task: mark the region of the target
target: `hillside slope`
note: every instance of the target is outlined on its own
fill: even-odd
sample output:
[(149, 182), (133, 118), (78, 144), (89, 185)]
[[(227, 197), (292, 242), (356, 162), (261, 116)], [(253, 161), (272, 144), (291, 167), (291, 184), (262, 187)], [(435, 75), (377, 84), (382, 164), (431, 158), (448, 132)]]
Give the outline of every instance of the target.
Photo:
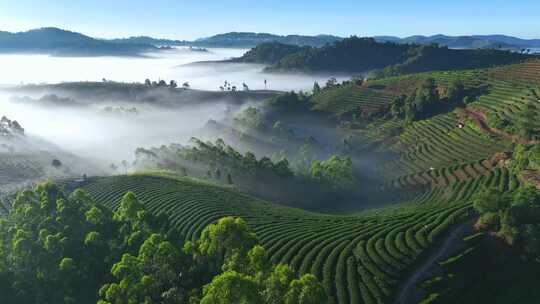
[(428, 71), (447, 70), (454, 70), (490, 67), (494, 65), (502, 65), (520, 62), (528, 58), (534, 58), (530, 55), (494, 50), (458, 50), (432, 45), (400, 44), (388, 42), (380, 43), (371, 38), (364, 38), (352, 37), (322, 47), (286, 48), (282, 44), (276, 43), (262, 44), (248, 52), (236, 61), (252, 62), (254, 57), (258, 60), (254, 62), (271, 64), (268, 70), (277, 71), (320, 72), (324, 71), (356, 73), (367, 72), (375, 70), (379, 77)]
[[(524, 63), (488, 69), (422, 73), (403, 76), (369, 80), (361, 85), (351, 83), (324, 90), (313, 97), (314, 108), (333, 114), (352, 124), (351, 131), (364, 137), (370, 145), (376, 146), (382, 151), (392, 151), (394, 159), (378, 165), (379, 172), (387, 178), (389, 186), (407, 189), (426, 186), (445, 187), (453, 181), (464, 181), (491, 172), (509, 158), (508, 154), (516, 143), (534, 143), (535, 140), (523, 139), (522, 128), (526, 123), (531, 130), (540, 130), (540, 125), (536, 119), (528, 119), (523, 113), (536, 117), (540, 114), (540, 109), (535, 106), (538, 100), (540, 83), (540, 60), (532, 60)], [(394, 100), (401, 95), (412, 95), (419, 84), (428, 79), (433, 78), (442, 96), (452, 83), (458, 80), (464, 83), (465, 91), (474, 94), (467, 105), (460, 101), (448, 106), (441, 112), (429, 117), (408, 123), (400, 119), (392, 118), (390, 113)], [(508, 178), (509, 172), (502, 166), (501, 174)]]
[(238, 32), (232, 32), (228, 33), (220, 34), (209, 37), (201, 38), (190, 43), (197, 46), (212, 47), (254, 47), (262, 43), (274, 42), (279, 43), (300, 46), (308, 46), (319, 47), (331, 43), (342, 40), (343, 38), (335, 36), (329, 35), (305, 36), (307, 35), (287, 35), (285, 36), (266, 33)]
[(503, 35), (481, 35), (459, 36), (440, 35), (426, 36), (417, 35), (403, 38), (388, 36), (378, 36), (374, 37), (377, 41), (384, 42), (412, 43), (419, 44), (430, 44), (434, 43), (452, 48), (486, 48), (509, 49), (521, 50), (523, 48), (540, 47), (540, 39), (524, 39)]
[(145, 52), (158, 50), (153, 45), (140, 43), (134, 44), (124, 44), (95, 39), (91, 37), (78, 33), (50, 27), (31, 30), (24, 32), (11, 33), (9, 32), (0, 32), (0, 53), (41, 53), (59, 56), (99, 56), (110, 55), (133, 56), (138, 56)]
[[(427, 192), (412, 203), (346, 216), (336, 216), (313, 213), (269, 203), (241, 194), (231, 188), (226, 188), (188, 179), (148, 175), (134, 175), (90, 179), (81, 185), (99, 202), (114, 209), (126, 191), (132, 191), (141, 198), (152, 212), (166, 212), (187, 240), (197, 238), (203, 228), (221, 217), (229, 215), (241, 216), (256, 231), (273, 262), (289, 263), (300, 273), (310, 272), (316, 274), (339, 303), (388, 303), (393, 297), (398, 285), (415, 264), (441, 239), (448, 228), (470, 212), (470, 206), (465, 201), (471, 193), (457, 192), (445, 199), (442, 193)], [(488, 180), (481, 178), (475, 183), (482, 183)]]

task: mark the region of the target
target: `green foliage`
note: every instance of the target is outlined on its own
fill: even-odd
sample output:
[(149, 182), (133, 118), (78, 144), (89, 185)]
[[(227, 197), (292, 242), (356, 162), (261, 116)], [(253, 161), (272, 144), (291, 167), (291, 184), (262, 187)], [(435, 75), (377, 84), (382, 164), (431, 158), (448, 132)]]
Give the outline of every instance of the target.
[(258, 244), (258, 240), (241, 218), (226, 217), (221, 219), (215, 224), (211, 224), (204, 229), (196, 245), (198, 254), (214, 260), (222, 261), (222, 267), (223, 273), (214, 277), (210, 283), (204, 287), (201, 303), (266, 303), (270, 304), (285, 303), (324, 303), (327, 299), (326, 293), (320, 282), (312, 275), (305, 275), (298, 279), (294, 279), (294, 272), (289, 266), (279, 265), (272, 267), (265, 259), (266, 253), (263, 247)]
[(462, 101), (465, 96), (465, 88), (464, 84), (462, 80), (458, 78), (455, 78), (446, 89), (446, 96), (449, 102), (456, 102), (458, 103)]
[[(131, 175), (101, 178), (93, 181), (88, 187), (89, 191), (111, 209), (117, 208), (122, 192), (131, 191), (144, 198), (149, 210), (171, 210), (170, 215), (179, 231), (189, 240), (198, 240), (207, 223), (214, 223), (224, 215), (234, 215), (242, 217), (257, 233), (266, 249), (265, 260), (275, 263), (290, 263), (294, 273), (311, 273), (327, 283), (330, 288), (323, 288), (340, 304), (343, 300), (335, 293), (338, 288), (345, 291), (345, 302), (348, 302), (348, 292), (354, 291), (356, 287), (363, 287), (357, 291), (361, 299), (377, 291), (377, 299), (384, 303), (395, 289), (396, 284), (404, 275), (406, 267), (412, 267), (424, 249), (421, 244), (433, 245), (426, 235), (443, 233), (459, 220), (459, 214), (470, 209), (470, 205), (463, 202), (439, 204), (439, 196), (431, 196), (428, 201), (346, 216), (323, 215), (269, 203), (244, 195), (232, 189), (185, 178), (170, 178), (145, 175)], [(232, 263), (225, 268), (197, 252), (198, 245), (196, 241), (185, 248), (189, 255), (194, 257), (192, 265), (208, 265), (200, 276), (201, 286), (210, 282), (214, 276), (233, 267), (236, 272), (248, 275), (261, 284), (261, 293), (268, 288), (265, 283), (274, 270), (257, 271), (266, 267), (254, 262), (261, 253), (250, 249), (245, 258), (236, 258), (231, 261), (241, 261), (242, 265)], [(351, 253), (349, 244), (354, 244), (372, 239), (373, 245), (366, 247), (362, 259)], [(387, 250), (391, 255), (398, 254), (395, 258), (401, 268), (386, 264), (387, 255), (383, 255)], [(378, 240), (386, 238), (383, 249), (375, 245)], [(281, 284), (282, 290), (274, 293), (286, 294), (289, 288)], [(387, 244), (394, 244), (397, 249), (391, 251), (392, 246)], [(417, 235), (418, 230), (426, 231)], [(357, 235), (351, 240), (351, 234)]]
[(187, 269), (189, 264), (186, 256), (181, 251), (159, 234), (153, 234), (141, 245), (137, 257), (127, 253), (122, 256), (121, 260), (112, 267), (111, 272), (117, 283), (106, 284), (100, 289), (99, 293), (102, 299), (99, 304), (114, 303), (185, 303), (187, 299), (187, 289), (193, 286), (185, 285), (190, 283), (189, 276)]
[[(205, 228), (199, 241), (183, 245), (178, 239), (179, 233), (169, 227), (167, 218), (147, 212), (144, 204), (131, 192), (125, 193), (114, 213), (98, 205), (81, 189), (68, 196), (57, 186), (51, 183), (43, 183), (33, 190), (26, 190), (18, 194), (8, 215), (0, 219), (0, 296), (2, 303), (97, 303), (101, 304), (144, 303), (176, 304), (201, 302), (206, 303), (275, 303), (268, 295), (280, 294), (282, 298), (294, 288), (302, 299), (320, 299), (322, 285), (317, 281), (310, 280), (299, 287), (295, 285), (292, 269), (282, 266), (274, 268), (267, 260), (264, 248), (258, 244), (258, 239), (241, 218), (226, 217)], [(285, 287), (276, 282), (282, 280)], [(267, 295), (267, 302), (262, 299)]]
[(465, 96), (462, 101), (464, 105), (468, 105), (474, 102), (476, 100), (473, 97), (469, 96)]
[(260, 63), (273, 64), (278, 62), (284, 57), (288, 55), (299, 51), (304, 48), (297, 46), (288, 44), (284, 44), (276, 42), (269, 42), (267, 43), (261, 43), (244, 54), (238, 61), (243, 62), (256, 63)]
[(417, 110), (421, 113), (432, 108), (439, 100), (439, 94), (437, 90), (437, 86), (433, 78), (427, 78), (421, 85), (419, 89), (417, 90), (416, 95), (414, 102)]
[(515, 63), (531, 57), (531, 56), (502, 51), (488, 50), (456, 50), (434, 45), (425, 45), (386, 43), (380, 43), (371, 38), (360, 38), (353, 36), (319, 48), (311, 47), (297, 47), (284, 45), (277, 43), (262, 44), (248, 52), (237, 61), (252, 62), (261, 62), (274, 64), (268, 70), (323, 71), (361, 72), (372, 70), (377, 70), (377, 76), (390, 76), (402, 74), (434, 70), (447, 70), (468, 69), (492, 66), (494, 64), (504, 64)]
[(393, 99), (391, 106), (390, 112), (393, 117), (398, 118), (404, 118), (405, 116), (405, 108), (407, 100), (407, 96), (402, 94)]
[(512, 167), (515, 172), (518, 173), (526, 169), (540, 170), (540, 144), (535, 144), (531, 146), (527, 146), (519, 144), (515, 148), (513, 152), (512, 159)]
[(540, 194), (533, 186), (522, 186), (511, 192), (504, 192), (494, 189), (484, 189), (474, 196), (473, 201), (474, 208), (481, 214), (479, 224), (486, 229), (497, 232), (499, 236), (505, 239), (507, 243), (516, 245), (521, 248), (527, 257), (533, 260), (540, 260), (540, 250), (538, 238), (535, 234), (540, 228)]
[(532, 101), (528, 101), (524, 106), (518, 114), (517, 112), (517, 116), (515, 120), (515, 127), (517, 130), (517, 134), (523, 138), (530, 140), (531, 139), (536, 139), (537, 135), (535, 132), (536, 114), (535, 114), (538, 110), (537, 106)]
[(510, 126), (511, 122), (507, 119), (506, 118), (502, 118), (494, 112), (490, 112), (487, 116), (487, 122), (490, 127), (498, 129), (503, 130)]
[(341, 157), (333, 154), (328, 160), (322, 161), (314, 161), (311, 166), (310, 171), (310, 175), (315, 179), (321, 180), (332, 185), (335, 189), (349, 189), (355, 185), (355, 180), (353, 166), (351, 159), (348, 157)]
[(487, 229), (498, 231), (500, 228), (500, 217), (499, 212), (485, 212), (487, 213), (483, 213), (479, 219), (478, 224), (479, 224)]
[(540, 170), (540, 144), (536, 144), (531, 147), (530, 147), (528, 155), (528, 167), (534, 170)]
[(294, 168), (296, 173), (303, 175), (310, 175), (310, 169), (313, 162), (317, 156), (316, 149), (314, 141), (309, 139), (304, 141), (304, 142), (299, 148), (293, 161)]
[(238, 266), (238, 259), (246, 259), (248, 253), (258, 242), (257, 237), (249, 229), (245, 221), (239, 218), (229, 217), (221, 218), (216, 224), (210, 224), (204, 229), (198, 242), (198, 250), (201, 254), (211, 258), (216, 259), (218, 264), (223, 264), (227, 269), (223, 270), (237, 270), (235, 266)]
[(204, 287), (203, 296), (200, 304), (224, 304), (237, 303), (242, 304), (259, 303), (263, 303), (259, 290), (259, 286), (255, 279), (251, 276), (233, 271), (227, 271), (213, 278), (212, 282)]
[(123, 237), (122, 242), (123, 249), (132, 252), (136, 252), (141, 245), (148, 237), (154, 233), (160, 233), (165, 235), (172, 240), (178, 240), (177, 232), (171, 227), (166, 215), (162, 214), (154, 215), (146, 211), (144, 204), (131, 192), (126, 192), (122, 198), (119, 206), (114, 213), (113, 218), (118, 224), (119, 237)]
[(450, 265), (453, 265), (460, 262), (461, 261), (468, 255), (477, 249), (474, 247), (469, 247), (462, 252), (457, 255), (453, 256), (450, 257), (443, 261), (439, 262), (439, 265), (443, 267), (446, 267)]
[(112, 220), (112, 214), (107, 209), (94, 205), (93, 201), (82, 190), (77, 190), (70, 196), (66, 196), (59, 187), (51, 183), (44, 183), (31, 190), (26, 190), (18, 194), (17, 198), (13, 203), (11, 211), (7, 217), (0, 219), (0, 277), (5, 276), (10, 277), (10, 284), (0, 286), (0, 293), (8, 296), (4, 303), (95, 303), (98, 288), (103, 279), (107, 277), (111, 259), (117, 252), (117, 243), (113, 238), (115, 224)]
[(434, 78), (427, 78), (410, 96), (400, 95), (393, 100), (390, 109), (391, 115), (396, 118), (404, 118), (408, 123), (425, 117), (437, 111), (440, 106), (440, 98)]
[(235, 118), (235, 122), (244, 130), (263, 130), (265, 127), (264, 118), (261, 110), (255, 107), (250, 106), (245, 109)]
[(472, 199), (475, 210), (481, 214), (497, 212), (503, 209), (508, 207), (509, 203), (510, 203), (509, 198), (505, 193), (495, 188), (485, 188), (476, 194)]
[(536, 125), (538, 108), (535, 101), (528, 100), (517, 112), (511, 120), (505, 117), (501, 118), (494, 112), (488, 113), (488, 122), (491, 127), (498, 128), (517, 135), (525, 140), (534, 140), (538, 138), (538, 135), (536, 131)]
[(525, 60), (530, 57), (506, 51), (502, 51), (489, 49), (480, 49), (460, 50), (452, 49), (434, 44), (429, 45), (409, 45), (401, 61), (388, 65), (376, 73), (378, 77), (392, 76), (429, 71), (440, 71), (484, 68), (499, 65), (517, 63)]
[(322, 285), (318, 282), (316, 277), (311, 274), (306, 274), (299, 279), (293, 280), (290, 285), (290, 289), (285, 296), (285, 304), (293, 304), (297, 303), (302, 304), (313, 304), (322, 303), (326, 302), (327, 297), (324, 289)]
[(512, 215), (519, 224), (531, 224), (540, 223), (540, 192), (535, 188), (531, 186), (525, 186), (517, 189), (514, 193), (512, 199), (511, 211)]
[[(230, 146), (225, 144), (222, 139), (218, 139), (215, 143), (208, 142), (204, 142), (196, 138), (191, 139), (192, 146), (177, 146), (173, 145), (169, 147), (164, 146), (151, 150), (147, 153), (139, 152), (137, 155), (137, 162), (144, 162), (148, 153), (153, 153), (155, 162), (154, 166), (158, 168), (175, 166), (179, 168), (192, 167), (196, 165), (202, 166), (201, 170), (205, 168), (211, 168), (211, 172), (219, 169), (221, 173), (226, 172), (232, 173), (235, 176), (247, 176), (251, 177), (256, 176), (263, 177), (267, 176), (280, 177), (292, 177), (293, 174), (286, 159), (282, 159), (276, 162), (272, 162), (268, 157), (263, 157), (258, 160), (253, 153), (247, 152), (243, 155), (239, 152)], [(140, 151), (146, 150), (139, 147)], [(210, 177), (214, 176), (210, 173)]]
[(320, 85), (318, 84), (319, 83), (315, 81), (313, 86), (312, 93), (315, 94), (316, 94), (320, 93), (321, 89)]
[(536, 223), (537, 224), (527, 224), (522, 226), (520, 232), (520, 236), (522, 240), (524, 252), (526, 252), (529, 257), (536, 262), (540, 264), (540, 224)]
[(264, 283), (265, 285), (265, 291), (263, 292), (264, 302), (271, 304), (283, 304), (286, 295), (289, 289), (291, 283), (295, 277), (294, 271), (287, 265), (280, 264), (275, 267), (272, 272), (269, 276)]
[(129, 192), (124, 195), (120, 204), (119, 208), (115, 211), (113, 219), (117, 221), (124, 221), (135, 222), (139, 220), (144, 217), (144, 204), (138, 200), (133, 192)]
[[(294, 92), (286, 92), (277, 95), (267, 100), (265, 104), (272, 112), (274, 116), (285, 115), (290, 115), (294, 113), (302, 113), (307, 112), (311, 110), (311, 104), (310, 99), (306, 95), (301, 92), (298, 93)], [(322, 90), (316, 82), (314, 86), (314, 91), (320, 92)]]
[(418, 304), (430, 304), (437, 303), (437, 299), (441, 298), (439, 297), (441, 296), (437, 293), (433, 293), (429, 295), (424, 299)]

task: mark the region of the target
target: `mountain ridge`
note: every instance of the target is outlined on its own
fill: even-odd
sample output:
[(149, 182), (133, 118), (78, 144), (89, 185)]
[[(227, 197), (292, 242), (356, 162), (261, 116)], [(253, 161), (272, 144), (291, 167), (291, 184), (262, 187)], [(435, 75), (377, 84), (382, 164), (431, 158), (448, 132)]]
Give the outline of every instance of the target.
[(526, 39), (505, 35), (498, 34), (488, 35), (469, 35), (451, 36), (442, 34), (430, 35), (432, 36), (416, 35), (401, 38), (394, 36), (374, 36), (375, 40), (382, 42), (410, 43), (425, 44), (437, 43), (452, 48), (496, 48), (499, 44), (503, 49), (518, 48), (523, 48), (540, 47), (540, 39)]
[(453, 49), (443, 46), (428, 44), (407, 44), (392, 42), (379, 42), (372, 38), (362, 38), (353, 36), (340, 41), (317, 48), (292, 46), (275, 42), (261, 44), (245, 53), (242, 57), (233, 59), (234, 62), (243, 62), (268, 64), (267, 71), (297, 72), (323, 72), (365, 73), (370, 72), (380, 76), (389, 76), (435, 70), (448, 70), (481, 68), (504, 64), (516, 63), (534, 57), (533, 55), (494, 49)]
[[(325, 34), (311, 35), (279, 35), (268, 33), (242, 32), (231, 32), (218, 34), (193, 40), (193, 41), (162, 38), (156, 38), (149, 36), (133, 36), (125, 38), (103, 39), (92, 37), (78, 32), (52, 27), (44, 27), (26, 31), (14, 32), (0, 31), (0, 53), (42, 53), (59, 56), (140, 56), (149, 51), (158, 51), (160, 47), (173, 46), (214, 47), (252, 48), (263, 43), (269, 43), (273, 42), (304, 47), (321, 47), (342, 41), (346, 38)], [(452, 36), (439, 34), (430, 36), (416, 35), (402, 38), (394, 36), (373, 36), (376, 42), (389, 42), (403, 44), (437, 44), (451, 48), (500, 49), (527, 52), (531, 48), (540, 48), (540, 39), (525, 39), (501, 34), (487, 35)]]
[(0, 32), (0, 53), (34, 53), (47, 54), (57, 56), (105, 56), (109, 55), (122, 56), (142, 56), (145, 52), (157, 50), (157, 47), (149, 44), (124, 44), (111, 42), (90, 37), (80, 33), (53, 27), (44, 27), (27, 31), (17, 32)]

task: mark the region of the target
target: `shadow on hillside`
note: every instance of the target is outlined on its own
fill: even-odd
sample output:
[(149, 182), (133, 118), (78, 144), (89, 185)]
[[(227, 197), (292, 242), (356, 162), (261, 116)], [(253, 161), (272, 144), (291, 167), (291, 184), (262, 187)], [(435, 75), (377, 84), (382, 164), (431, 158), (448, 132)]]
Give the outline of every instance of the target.
[[(428, 119), (438, 115), (445, 114), (451, 112), (457, 108), (466, 108), (467, 104), (478, 99), (479, 97), (484, 95), (489, 94), (490, 90), (489, 85), (483, 85), (479, 87), (470, 88), (466, 89), (463, 94), (464, 98), (458, 101), (451, 101), (447, 98), (443, 98), (437, 103), (437, 107), (431, 110), (424, 113), (420, 118), (420, 120)], [(470, 101), (465, 102), (467, 98)]]

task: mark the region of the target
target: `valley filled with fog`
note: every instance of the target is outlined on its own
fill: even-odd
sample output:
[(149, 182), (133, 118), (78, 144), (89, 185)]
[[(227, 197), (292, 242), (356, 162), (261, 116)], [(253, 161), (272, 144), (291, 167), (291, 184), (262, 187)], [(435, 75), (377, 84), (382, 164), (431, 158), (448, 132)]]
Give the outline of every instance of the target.
[[(20, 54), (0, 55), (0, 66), (9, 73), (0, 74), (0, 85), (7, 90), (0, 92), (0, 114), (17, 121), (24, 127), (27, 134), (48, 142), (50, 146), (41, 145), (40, 149), (60, 149), (86, 158), (95, 159), (105, 163), (132, 159), (135, 148), (164, 145), (175, 142), (184, 143), (201, 130), (209, 120), (221, 120), (227, 111), (237, 111), (265, 99), (248, 94), (244, 97), (235, 98), (233, 102), (220, 91), (225, 82), (241, 90), (244, 82), (252, 92), (268, 89), (272, 91), (311, 90), (314, 82), (324, 83), (331, 75), (312, 75), (265, 73), (263, 65), (239, 63), (215, 63), (211, 62), (241, 56), (246, 49), (209, 49), (205, 51), (200, 49), (175, 48), (139, 57), (62, 57)], [(175, 80), (179, 86), (187, 82), (191, 90), (175, 89), (176, 93), (165, 98), (160, 96), (165, 90), (153, 90), (143, 101), (128, 97), (117, 97), (106, 83), (144, 83), (145, 79), (170, 81)], [(82, 94), (76, 87), (69, 90), (53, 90), (56, 84), (67, 86), (87, 82), (96, 83), (88, 95)], [(136, 113), (107, 113), (103, 110), (107, 109), (135, 109)], [(104, 94), (98, 95), (94, 89), (102, 87)], [(39, 90), (25, 90), (29, 86), (39, 87)], [(164, 106), (161, 99), (166, 99), (170, 102)], [(174, 104), (180, 95), (181, 104)]]
[[(241, 56), (248, 50), (244, 49), (210, 48), (205, 51), (197, 49), (191, 50), (187, 48), (173, 48), (175, 49), (131, 57), (61, 57), (42, 55), (10, 54), (0, 54), (0, 65), (4, 71), (10, 72), (0, 74), (0, 85), (13, 85), (33, 83), (51, 83), (81, 81), (100, 81), (104, 79), (121, 82), (142, 82), (147, 78), (154, 80), (163, 79), (167, 80), (174, 79), (180, 83), (187, 82), (195, 89), (206, 90), (218, 90), (225, 80), (239, 87), (245, 82), (251, 89), (265, 89), (264, 79), (267, 79), (267, 89), (287, 91), (292, 90), (311, 90), (314, 81), (324, 82), (331, 76), (338, 75), (291, 75), (272, 73), (262, 73), (264, 66), (259, 64), (227, 63), (220, 64), (204, 63), (210, 61), (219, 61)], [(192, 64), (197, 62), (202, 64)]]

